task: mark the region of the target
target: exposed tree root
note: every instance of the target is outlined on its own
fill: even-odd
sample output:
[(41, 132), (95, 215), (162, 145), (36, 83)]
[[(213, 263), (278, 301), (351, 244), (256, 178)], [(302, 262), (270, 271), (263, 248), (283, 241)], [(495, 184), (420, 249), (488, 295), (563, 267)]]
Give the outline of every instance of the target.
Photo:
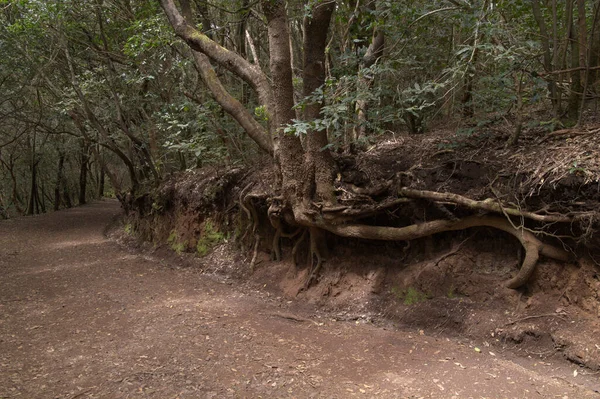
[(476, 201), (460, 195), (451, 193), (444, 193), (421, 190), (416, 190), (403, 188), (399, 190), (399, 195), (410, 198), (420, 198), (449, 203), (464, 206), (471, 209), (477, 209), (494, 212), (501, 213), (512, 216), (523, 217), (536, 221), (549, 223), (554, 222), (560, 222), (569, 223), (573, 221), (573, 217), (567, 215), (553, 214), (539, 214), (518, 209), (503, 206), (498, 200), (488, 199), (481, 201)]
[(253, 252), (253, 256), (251, 261), (250, 266), (251, 271), (254, 271), (256, 263), (258, 252), (258, 248), (260, 241), (260, 236), (257, 234), (255, 234), (255, 238)]
[(268, 213), (268, 217), (272, 226), (276, 229), (272, 243), (271, 260), (277, 261), (281, 261), (281, 238), (290, 238), (292, 239), (302, 231), (303, 229), (299, 227), (292, 233), (285, 233), (283, 230), (283, 226), (281, 222), (281, 210), (278, 205), (272, 204), (269, 208)]
[(249, 223), (245, 231), (240, 240), (243, 247), (245, 238), (251, 230), (253, 237), (253, 244), (251, 244), (251, 249), (253, 246), (253, 257), (250, 266), (251, 270), (254, 270), (257, 255), (257, 251), (260, 239), (260, 236), (257, 232), (259, 221), (258, 214), (252, 201), (252, 197), (249, 195), (245, 195), (247, 191), (253, 184), (252, 182), (241, 190), (239, 198), (239, 205), (246, 215), (249, 221)]
[[(405, 201), (409, 198), (423, 198), (438, 202), (454, 204), (472, 209), (503, 213), (507, 218), (492, 216), (472, 216), (461, 219), (438, 220), (402, 227), (372, 226), (346, 222), (350, 219), (356, 220), (358, 215), (352, 207), (341, 206), (325, 208), (313, 205), (308, 209), (302, 205), (295, 208), (292, 219), (299, 225), (305, 226), (290, 234), (285, 234), (282, 229), (284, 214), (280, 201), (273, 201), (269, 207), (268, 216), (271, 223), (276, 230), (272, 245), (272, 260), (281, 261), (281, 237), (293, 238), (303, 231), (303, 235), (293, 244), (292, 255), (294, 264), (297, 268), (297, 252), (306, 235), (307, 227), (310, 235), (309, 259), (310, 269), (304, 288), (308, 288), (318, 274), (326, 257), (326, 248), (323, 231), (327, 231), (342, 237), (394, 241), (407, 241), (443, 232), (462, 230), (474, 227), (492, 227), (506, 232), (518, 239), (525, 251), (525, 256), (520, 269), (516, 275), (505, 283), (508, 288), (517, 288), (526, 283), (534, 271), (540, 255), (561, 261), (571, 261), (571, 255), (567, 251), (544, 243), (535, 237), (534, 233), (524, 228), (514, 225), (507, 217), (512, 216), (524, 217), (544, 223), (573, 222), (579, 215), (540, 214), (504, 206), (495, 200), (475, 201), (457, 194), (405, 189), (401, 189), (400, 195), (405, 196), (399, 201)], [(384, 206), (397, 205), (401, 202), (392, 201)], [(374, 209), (368, 209), (367, 214), (373, 213)], [(352, 212), (352, 216), (345, 214)]]
[(278, 224), (272, 241), (271, 256), (270, 256), (272, 261), (277, 261), (277, 262), (281, 261), (281, 250), (280, 246), (281, 230), (281, 226)]
[(525, 250), (525, 256), (520, 271), (511, 279), (506, 282), (506, 286), (510, 288), (517, 288), (526, 283), (535, 269), (540, 254), (561, 261), (568, 261), (572, 258), (568, 252), (544, 243), (537, 239), (534, 234), (526, 230), (516, 228), (506, 219), (488, 216), (472, 216), (457, 221), (439, 220), (402, 227), (392, 227), (361, 225), (353, 224), (336, 225), (325, 223), (318, 223), (318, 227), (340, 236), (354, 238), (394, 241), (403, 240), (411, 240), (442, 232), (461, 230), (473, 227), (492, 227), (506, 232), (517, 238)]
[[(240, 241), (243, 245), (246, 237), (251, 228), (252, 228), (253, 233), (256, 228), (257, 218), (254, 218), (252, 212), (249, 208), (254, 208), (250, 202), (249, 204), (249, 199), (244, 195), (247, 190), (252, 186), (252, 182), (245, 187), (241, 191), (239, 197), (239, 205), (246, 215), (248, 219), (249, 223), (243, 235), (241, 236)], [(256, 212), (254, 209), (254, 213)]]
[[(304, 290), (308, 289), (314, 278), (317, 276), (320, 269), (327, 256), (327, 249), (323, 230), (312, 226), (309, 230), (310, 236), (310, 240), (309, 259), (311, 266), (310, 271), (304, 285)], [(316, 258), (316, 264), (312, 264)]]
[(298, 267), (297, 257), (297, 253), (301, 244), (305, 240), (307, 235), (308, 229), (303, 229), (303, 231), (299, 238), (296, 241), (293, 246), (292, 253), (292, 260), (295, 268), (297, 269)]

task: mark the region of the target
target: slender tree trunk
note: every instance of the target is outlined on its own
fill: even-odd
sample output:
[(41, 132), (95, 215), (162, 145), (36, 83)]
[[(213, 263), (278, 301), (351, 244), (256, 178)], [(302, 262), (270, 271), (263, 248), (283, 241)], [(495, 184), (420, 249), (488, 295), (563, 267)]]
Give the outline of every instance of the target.
[(41, 183), (40, 184), (40, 190), (36, 193), (37, 197), (37, 201), (40, 206), (41, 213), (46, 213), (45, 194), (45, 187), (44, 178), (40, 179)]
[[(552, 37), (553, 41), (552, 50), (552, 70), (560, 69), (560, 50), (558, 32), (558, 21), (557, 0), (552, 0)], [(561, 106), (562, 92), (557, 83), (558, 76), (552, 76), (551, 78), (554, 85), (554, 95), (552, 99), (553, 105), (553, 115), (556, 120), (561, 112)]]
[(59, 154), (59, 158), (57, 170), (57, 174), (55, 187), (54, 192), (54, 210), (57, 211), (60, 209), (61, 200), (60, 191), (61, 185), (63, 178), (63, 174), (65, 154), (61, 152)]
[(71, 196), (67, 182), (63, 180), (63, 186), (62, 184), (63, 192), (63, 200), (66, 208), (72, 208), (73, 206)]
[(99, 166), (99, 173), (98, 186), (97, 195), (100, 199), (104, 197), (105, 187), (105, 174), (106, 176), (105, 168), (100, 165)]
[[(590, 35), (590, 58), (589, 67), (594, 68), (600, 66), (600, 27), (598, 26), (600, 15), (600, 3), (598, 0), (595, 5), (594, 14), (594, 21), (593, 26), (595, 27), (592, 31)], [(598, 79), (600, 75), (598, 69), (590, 69), (588, 81), (589, 83), (589, 87), (594, 87), (598, 83)], [(599, 95), (600, 93), (600, 87), (597, 88)]]
[[(571, 47), (571, 63), (570, 67), (574, 70), (571, 73), (571, 89), (567, 109), (567, 114), (569, 118), (576, 119), (578, 118), (578, 113), (580, 106), (582, 88), (581, 81), (581, 71), (578, 69), (580, 65), (579, 49), (580, 49), (577, 32), (576, 24), (572, 23), (570, 33), (569, 31), (569, 36)], [(573, 18), (575, 17), (574, 13), (571, 13)]]
[[(246, 33), (248, 17), (250, 16), (249, 0), (242, 0), (241, 14), (241, 19), (238, 26), (237, 35), (237, 43), (239, 50), (239, 52), (242, 57), (247, 59), (247, 50), (245, 33)], [(241, 103), (245, 106), (247, 106), (249, 102), (249, 88), (247, 83), (242, 81), (241, 86), (242, 95), (241, 98)]]
[[(545, 70), (547, 73), (551, 73), (554, 69), (553, 57), (551, 52), (550, 45), (549, 35), (546, 22), (541, 11), (539, 0), (532, 0), (532, 9), (534, 17), (539, 28), (542, 45), (544, 65)], [(552, 74), (550, 74), (550, 80), (548, 82), (548, 89), (550, 93), (554, 114), (557, 115), (557, 96), (556, 83)], [(556, 46), (556, 22), (554, 19), (553, 32), (553, 42)], [(558, 48), (554, 47), (555, 55)], [(555, 11), (555, 6), (553, 10)]]
[(17, 179), (15, 173), (15, 161), (14, 154), (11, 152), (7, 161), (4, 161), (0, 156), (0, 163), (8, 170), (12, 185), (11, 194), (11, 199), (14, 206), (20, 216), (25, 213), (21, 204), (22, 200), (20, 195), (19, 195)]
[[(372, 67), (383, 54), (385, 39), (384, 33), (380, 28), (374, 32), (372, 40), (361, 63), (361, 71), (359, 71), (358, 90), (371, 90), (373, 83), (373, 77), (363, 73), (365, 69)], [(368, 105), (367, 101), (361, 98), (356, 101), (355, 109), (357, 116), (357, 125), (354, 130), (354, 140), (356, 141), (366, 135), (366, 126), (368, 122), (368, 118), (367, 114), (368, 110)]]
[(79, 191), (78, 202), (80, 206), (86, 204), (87, 178), (88, 173), (89, 157), (89, 144), (84, 141), (81, 148), (81, 160), (79, 180)]
[[(579, 67), (585, 68), (587, 64), (587, 54), (588, 50), (587, 41), (587, 34), (586, 11), (585, 0), (577, 0), (578, 16), (578, 28), (579, 60)], [(586, 82), (586, 72), (583, 68), (580, 72), (580, 76), (581, 86), (585, 86)]]
[(31, 175), (30, 184), (29, 199), (26, 214), (29, 215), (33, 215), (37, 207), (39, 214), (39, 206), (37, 203), (37, 166), (38, 164), (36, 150), (36, 134), (34, 131), (32, 140), (29, 143), (31, 158)]
[[(37, 191), (38, 193), (37, 180), (37, 163), (32, 164), (31, 176), (30, 189), (29, 202), (27, 208), (26, 215), (32, 215), (36, 213), (39, 213), (39, 205), (37, 201), (38, 196)], [(37, 212), (36, 211), (37, 208)]]

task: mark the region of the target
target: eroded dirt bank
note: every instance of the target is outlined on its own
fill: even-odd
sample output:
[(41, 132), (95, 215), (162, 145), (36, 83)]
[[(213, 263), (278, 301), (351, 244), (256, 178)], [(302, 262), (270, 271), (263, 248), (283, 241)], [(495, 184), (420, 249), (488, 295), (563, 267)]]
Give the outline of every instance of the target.
[(227, 281), (218, 281), (198, 271), (167, 260), (126, 251), (103, 236), (103, 229), (120, 210), (117, 202), (107, 201), (52, 214), (0, 222), (0, 398), (151, 398), (292, 397), (465, 398), (598, 398), (598, 376), (561, 360), (545, 361), (516, 357), (465, 339), (432, 337), (418, 331), (387, 330), (364, 322), (341, 322), (310, 307)]

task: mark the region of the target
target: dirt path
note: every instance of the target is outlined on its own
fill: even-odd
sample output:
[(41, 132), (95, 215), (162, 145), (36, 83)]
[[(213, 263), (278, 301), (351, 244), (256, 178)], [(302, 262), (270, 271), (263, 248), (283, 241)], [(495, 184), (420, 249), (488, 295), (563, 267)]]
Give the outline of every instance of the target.
[(367, 324), (337, 322), (292, 303), (215, 280), (190, 269), (126, 251), (103, 237), (102, 230), (119, 210), (117, 202), (107, 201), (52, 214), (0, 222), (0, 399), (9, 398), (173, 398), (308, 398), (312, 397), (445, 398), (599, 398), (597, 376), (572, 375), (576, 367), (566, 363), (548, 363), (491, 353), (482, 342), (480, 354), (470, 344), (403, 331), (390, 331)]

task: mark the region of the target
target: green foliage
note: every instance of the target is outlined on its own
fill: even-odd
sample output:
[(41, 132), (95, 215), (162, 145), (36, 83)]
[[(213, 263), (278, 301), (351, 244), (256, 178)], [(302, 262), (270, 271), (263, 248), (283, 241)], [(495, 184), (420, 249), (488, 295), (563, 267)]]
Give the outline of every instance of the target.
[(413, 287), (409, 287), (403, 290), (396, 287), (391, 288), (391, 292), (397, 300), (402, 301), (406, 305), (413, 305), (424, 301), (431, 298), (431, 296), (425, 293), (424, 293)]
[(166, 25), (165, 20), (160, 13), (160, 9), (155, 2), (148, 2), (148, 6), (154, 9), (153, 14), (147, 16), (142, 19), (134, 20), (127, 29), (129, 36), (125, 42), (123, 50), (126, 55), (133, 57), (139, 57), (146, 56), (157, 57), (164, 60), (167, 56), (163, 53), (174, 40), (174, 36), (171, 29)]
[(260, 120), (264, 122), (266, 122), (269, 120), (269, 116), (266, 107), (263, 105), (255, 107), (254, 112), (255, 116)]
[(170, 246), (171, 249), (179, 255), (180, 254), (184, 252), (187, 248), (187, 242), (180, 242), (178, 233), (174, 230), (172, 230), (167, 240), (167, 242)]
[(455, 285), (451, 285), (449, 289), (448, 288), (447, 296), (449, 299), (453, 299), (457, 296), (456, 292), (456, 288), (453, 286)]
[(198, 255), (202, 257), (207, 255), (214, 247), (225, 240), (227, 237), (214, 226), (213, 222), (207, 219), (204, 223), (203, 229), (197, 243), (196, 247)]
[(134, 231), (133, 225), (131, 223), (127, 223), (124, 227), (124, 232), (129, 235), (133, 235)]

